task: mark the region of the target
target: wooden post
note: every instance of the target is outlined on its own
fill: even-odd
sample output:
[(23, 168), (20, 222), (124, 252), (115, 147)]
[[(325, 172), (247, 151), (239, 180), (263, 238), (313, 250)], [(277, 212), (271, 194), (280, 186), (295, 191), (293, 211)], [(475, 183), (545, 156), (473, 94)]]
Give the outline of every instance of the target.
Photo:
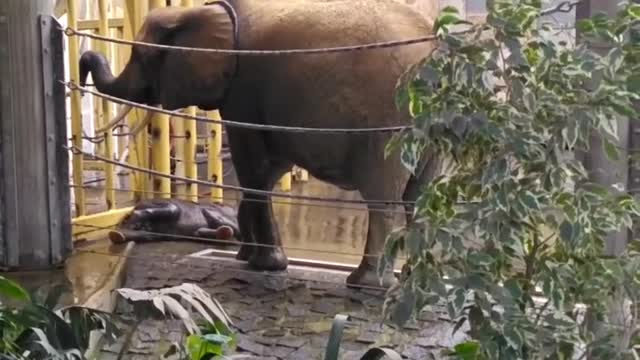
[(1, 0), (0, 6), (0, 156), (0, 266), (5, 269), (27, 270), (32, 269), (46, 269), (61, 264), (71, 252), (70, 217), (69, 169), (68, 158), (65, 109), (65, 85), (59, 82), (64, 80), (63, 33), (58, 29), (60, 25), (52, 16), (54, 3), (50, 0)]

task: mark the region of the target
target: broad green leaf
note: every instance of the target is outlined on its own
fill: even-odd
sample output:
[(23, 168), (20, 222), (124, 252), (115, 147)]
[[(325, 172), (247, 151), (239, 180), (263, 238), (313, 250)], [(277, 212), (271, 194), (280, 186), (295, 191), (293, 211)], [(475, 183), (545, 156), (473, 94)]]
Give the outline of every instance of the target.
[(413, 313), (415, 308), (416, 298), (416, 294), (412, 290), (404, 288), (400, 296), (399, 301), (394, 304), (393, 309), (391, 313), (391, 320), (397, 325), (401, 326), (407, 322), (411, 317)]
[(637, 20), (640, 19), (640, 4), (631, 4), (628, 8), (627, 10), (629, 15), (633, 18)]
[(459, 10), (455, 6), (451, 5), (448, 5), (446, 6), (440, 10), (443, 13), (448, 13), (459, 14)]
[(27, 291), (15, 282), (0, 275), (0, 295), (6, 297), (16, 300), (24, 302), (30, 302), (31, 299)]
[(480, 350), (480, 344), (475, 341), (467, 341), (462, 343), (461, 343), (454, 346), (454, 353), (459, 359), (464, 360), (477, 360)]
[(521, 289), (519, 285), (515, 279), (509, 279), (504, 282), (504, 288), (508, 290), (508, 291), (514, 299), (520, 299), (523, 295), (522, 289)]
[(510, 347), (519, 352), (524, 344), (524, 339), (519, 329), (514, 326), (514, 324), (509, 323), (505, 325), (503, 334), (506, 340)]
[(619, 152), (616, 145), (612, 142), (605, 138), (603, 138), (603, 145), (605, 152), (607, 156), (610, 160), (619, 160)]
[(540, 209), (540, 205), (537, 198), (534, 194), (529, 191), (526, 191), (524, 195), (521, 198), (523, 203), (528, 209), (533, 210), (538, 210)]
[(222, 343), (211, 342), (202, 335), (192, 334), (187, 337), (187, 347), (190, 358), (195, 360), (206, 359), (209, 355), (217, 356), (224, 355)]
[(408, 233), (405, 240), (406, 247), (406, 251), (407, 251), (409, 255), (420, 255), (423, 248), (424, 242), (424, 234), (420, 230), (416, 228), (412, 228)]

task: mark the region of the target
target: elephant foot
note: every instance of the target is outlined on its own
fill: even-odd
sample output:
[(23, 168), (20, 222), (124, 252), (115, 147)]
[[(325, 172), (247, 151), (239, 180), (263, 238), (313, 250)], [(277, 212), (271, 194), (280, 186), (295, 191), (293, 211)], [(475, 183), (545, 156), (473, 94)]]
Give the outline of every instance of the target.
[(242, 244), (236, 255), (236, 259), (242, 261), (249, 261), (249, 260), (253, 254), (254, 248), (256, 248), (252, 245), (246, 243), (242, 243)]
[(379, 278), (377, 272), (377, 266), (364, 262), (346, 278), (347, 287), (355, 288), (370, 287), (387, 289), (398, 282), (392, 271), (386, 271), (383, 275), (382, 279)]
[(249, 261), (249, 265), (256, 270), (269, 271), (285, 271), (288, 265), (288, 260), (282, 248), (280, 247), (275, 248), (261, 247), (255, 247), (254, 251)]

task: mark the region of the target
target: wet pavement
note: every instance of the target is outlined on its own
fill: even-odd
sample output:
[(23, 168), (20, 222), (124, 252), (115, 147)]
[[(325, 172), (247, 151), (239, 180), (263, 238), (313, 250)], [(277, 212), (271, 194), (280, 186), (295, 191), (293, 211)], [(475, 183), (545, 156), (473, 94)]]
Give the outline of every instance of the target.
[[(245, 263), (222, 257), (195, 258), (188, 254), (204, 248), (196, 245), (178, 248), (175, 243), (136, 245), (129, 259), (124, 287), (139, 289), (151, 289), (178, 285), (185, 282), (197, 284), (218, 300), (233, 320), (238, 339), (237, 353), (246, 354), (248, 359), (323, 359), (333, 318), (337, 314), (350, 315), (341, 344), (340, 359), (359, 359), (368, 348), (378, 346), (392, 347), (407, 359), (434, 359), (447, 358), (440, 351), (464, 339), (464, 327), (452, 336), (453, 323), (447, 321), (446, 310), (441, 306), (424, 311), (404, 328), (400, 329), (382, 323), (383, 291), (349, 289), (344, 284), (347, 273), (333, 270), (315, 269), (291, 265), (285, 273), (257, 273), (249, 270)], [(128, 359), (157, 359), (173, 341), (180, 341), (184, 333), (180, 320), (145, 320), (132, 338)], [(101, 358), (115, 357), (122, 344), (116, 344), (104, 348)], [(116, 311), (123, 315), (131, 315), (131, 308), (120, 300)]]
[[(336, 314), (346, 314), (351, 316), (342, 338), (340, 359), (358, 359), (369, 347), (386, 346), (394, 348), (406, 359), (446, 358), (439, 351), (461, 341), (464, 328), (451, 335), (454, 324), (447, 321), (444, 307), (427, 310), (403, 330), (382, 324), (383, 291), (347, 289), (344, 283), (348, 273), (291, 266), (286, 273), (262, 274), (250, 272), (245, 263), (226, 258), (195, 258), (188, 255), (208, 248), (203, 245), (181, 241), (135, 245), (128, 257), (123, 287), (142, 289), (162, 288), (188, 282), (197, 284), (218, 300), (233, 319), (238, 337), (238, 352), (246, 354), (245, 359), (322, 359), (333, 319)], [(273, 208), (282, 242), (289, 257), (357, 265), (361, 259), (368, 221), (365, 206), (339, 204), (332, 206), (291, 199), (274, 199)], [(157, 359), (176, 341), (184, 343), (184, 332), (180, 320), (152, 319), (143, 321), (133, 338), (126, 359)], [(290, 194), (349, 199), (360, 199), (358, 192), (347, 192), (310, 177), (308, 182), (293, 182)], [(97, 252), (75, 262), (86, 265), (101, 257), (115, 263), (122, 249), (104, 242), (90, 250)], [(101, 182), (93, 189), (87, 190), (88, 196), (96, 205), (90, 207), (91, 212), (103, 211)], [(105, 347), (99, 359), (116, 359), (121, 343)], [(226, 160), (223, 166), (226, 173), (224, 184), (238, 185), (230, 161)], [(236, 207), (241, 194), (234, 191), (224, 191), (225, 203)], [(133, 205), (127, 192), (118, 192), (118, 207)], [(131, 309), (119, 300), (116, 312), (124, 316), (132, 316)], [(210, 189), (200, 185), (201, 202), (208, 201), (206, 194)], [(204, 180), (205, 169), (199, 169), (200, 178)]]

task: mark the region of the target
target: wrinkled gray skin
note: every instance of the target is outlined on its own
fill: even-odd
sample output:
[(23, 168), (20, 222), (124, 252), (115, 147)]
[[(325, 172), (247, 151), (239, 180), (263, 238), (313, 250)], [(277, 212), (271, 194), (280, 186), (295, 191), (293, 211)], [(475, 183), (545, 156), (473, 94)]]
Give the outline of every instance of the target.
[[(225, 205), (213, 204), (207, 205), (176, 199), (152, 199), (140, 201), (118, 226), (118, 231), (109, 233), (110, 238), (116, 242), (130, 241), (143, 242), (148, 242), (168, 240), (179, 240), (179, 236), (196, 237), (206, 238), (200, 241), (215, 243), (215, 239), (219, 238), (217, 230), (223, 226), (229, 227), (236, 236), (240, 233), (234, 209)], [(191, 237), (190, 241), (199, 241)]]
[[(407, 111), (398, 111), (394, 102), (395, 86), (399, 77), (412, 65), (426, 57), (433, 48), (432, 42), (408, 46), (317, 55), (251, 56), (165, 50), (134, 45), (131, 58), (121, 74), (114, 78), (103, 55), (93, 52), (83, 53), (80, 63), (81, 83), (90, 72), (94, 83), (101, 92), (138, 102), (176, 109), (194, 105), (204, 109), (220, 109), (223, 118), (248, 123), (321, 128), (362, 128), (409, 124), (410, 117)], [(396, 152), (384, 160), (384, 149), (391, 133), (342, 134), (302, 133), (250, 130), (227, 126), (232, 159), (241, 187), (271, 191), (278, 179), (296, 164), (317, 178), (348, 190), (357, 190), (365, 200), (415, 200), (419, 185), (431, 179), (439, 168), (439, 161), (432, 159), (422, 164), (414, 177), (403, 167)], [(237, 15), (238, 49), (285, 49), (334, 47), (421, 37), (432, 33), (432, 26), (426, 19), (408, 6), (392, 0), (228, 0)], [(234, 22), (230, 11), (218, 2), (207, 6), (189, 9), (169, 8), (150, 12), (135, 39), (140, 41), (167, 45), (229, 49), (234, 47)], [(286, 269), (288, 261), (282, 248), (269, 197), (245, 194), (238, 211), (239, 226), (245, 242), (238, 253), (238, 259), (247, 260), (254, 269), (275, 271)], [(383, 250), (386, 237), (397, 220), (388, 210), (404, 210), (384, 205), (369, 205), (369, 223), (366, 238), (365, 253), (358, 268), (347, 278), (347, 283), (379, 286), (381, 282), (376, 273), (377, 257)], [(395, 280), (390, 272), (383, 276), (382, 285), (389, 286)], [(272, 246), (251, 247), (254, 242)]]

